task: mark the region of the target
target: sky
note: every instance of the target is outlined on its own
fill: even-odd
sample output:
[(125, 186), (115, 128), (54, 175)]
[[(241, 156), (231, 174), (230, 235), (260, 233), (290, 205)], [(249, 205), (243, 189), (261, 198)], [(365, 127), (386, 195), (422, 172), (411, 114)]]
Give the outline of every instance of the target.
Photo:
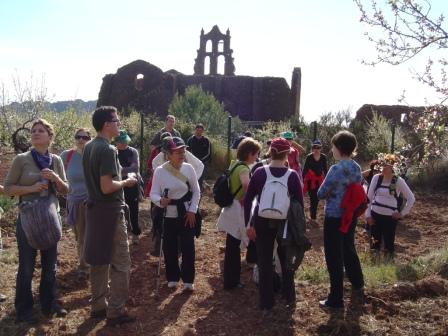
[[(236, 75), (284, 77), (290, 85), (293, 67), (301, 67), (302, 76), (301, 111), (307, 121), (316, 120), (323, 113), (349, 109), (354, 112), (364, 104), (396, 104), (403, 91), (406, 90), (407, 104), (422, 105), (434, 99), (431, 91), (412, 78), (411, 70), (420, 68), (428, 55), (424, 55), (412, 62), (398, 66), (382, 64), (375, 67), (364, 66), (360, 60), (375, 60), (375, 50), (364, 35), (367, 28), (359, 22), (360, 13), (352, 0), (323, 0), (319, 1), (291, 0), (229, 0), (225, 1), (181, 0), (16, 0), (0, 2), (0, 83), (6, 84), (9, 99), (14, 100), (13, 76), (18, 76), (24, 83), (32, 77), (38, 80), (44, 77), (49, 99), (53, 101), (77, 99), (90, 100), (96, 99), (104, 76), (137, 59), (148, 61), (165, 71), (175, 69), (185, 74), (193, 74), (194, 59), (196, 58), (201, 28), (207, 33), (216, 23), (222, 32), (230, 29)], [(434, 12), (448, 14), (448, 0), (431, 0)]]

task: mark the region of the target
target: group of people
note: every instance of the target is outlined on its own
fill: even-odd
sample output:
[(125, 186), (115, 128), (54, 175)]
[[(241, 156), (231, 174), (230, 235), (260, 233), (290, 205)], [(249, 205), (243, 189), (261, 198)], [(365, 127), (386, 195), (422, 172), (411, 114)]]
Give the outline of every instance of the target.
[[(32, 219), (56, 234), (52, 235), (30, 228), (30, 215), (24, 211), (31, 207), (35, 214), (40, 206), (59, 211), (58, 194), (66, 194), (67, 224), (73, 226), (79, 255), (78, 280), (89, 280), (91, 288), (91, 318), (106, 318), (109, 326), (135, 321), (135, 317), (127, 312), (125, 305), (128, 298), (131, 262), (129, 250), (128, 231), (133, 235), (131, 241), (137, 245), (141, 230), (138, 222), (139, 200), (146, 195), (151, 199), (154, 235), (163, 253), (167, 286), (175, 289), (181, 281), (184, 291), (194, 291), (195, 267), (195, 238), (200, 235), (201, 219), (199, 208), (204, 175), (211, 158), (211, 146), (202, 124), (197, 124), (193, 136), (185, 143), (176, 129), (174, 116), (168, 115), (164, 127), (152, 140), (148, 169), (151, 177), (143, 196), (139, 180), (139, 152), (128, 144), (132, 141), (125, 130), (120, 129), (120, 120), (116, 107), (101, 106), (92, 113), (92, 123), (97, 135), (92, 139), (89, 129), (81, 128), (74, 133), (74, 147), (57, 155), (50, 153), (49, 148), (54, 136), (53, 126), (43, 119), (34, 120), (31, 129), (31, 150), (15, 157), (6, 178), (4, 192), (10, 196), (18, 196), (21, 204), (16, 226), (16, 232), (19, 255), (15, 303), (17, 321), (36, 322), (37, 318), (33, 311), (33, 297), (31, 287), (37, 252), (41, 253), (40, 306), (45, 316), (65, 316), (67, 312), (58, 301), (56, 291), (57, 242), (60, 238), (60, 222), (55, 224), (40, 214)], [(319, 305), (328, 308), (343, 307), (343, 286), (344, 268), (355, 292), (362, 293), (364, 286), (363, 274), (354, 244), (356, 216), (347, 217), (340, 205), (352, 185), (361, 185), (361, 168), (352, 158), (357, 146), (355, 135), (347, 131), (340, 131), (331, 140), (333, 157), (338, 162), (328, 169), (326, 156), (321, 152), (322, 144), (319, 140), (312, 141), (312, 152), (307, 155), (302, 171), (300, 156), (306, 151), (294, 139), (293, 132), (285, 132), (267, 142), (268, 152), (264, 159), (259, 158), (263, 145), (247, 134), (236, 144), (236, 158), (228, 167), (229, 188), (234, 200), (231, 205), (222, 209), (217, 225), (226, 235), (223, 275), (224, 290), (244, 287), (241, 281), (241, 247), (246, 247), (258, 269), (259, 307), (268, 315), (274, 305), (274, 258), (279, 267), (282, 297), (289, 307), (296, 303), (294, 276), (298, 264), (291, 266), (291, 248), (281, 242), (287, 234), (304, 233), (304, 226), (296, 225), (295, 220), (303, 217), (304, 193), (310, 196), (310, 224), (317, 225), (317, 209), (319, 200), (325, 200), (324, 240), (325, 258), (330, 278), (330, 293)], [(370, 202), (366, 212), (367, 223), (372, 227), (372, 249), (379, 251), (383, 237), (387, 253), (393, 254), (395, 231), (398, 220), (410, 212), (415, 199), (405, 181), (393, 172), (398, 157), (386, 154), (377, 164), (378, 174), (373, 175), (368, 192)], [(295, 258), (301, 260), (307, 247), (296, 241)], [(397, 203), (399, 194), (406, 199), (403, 209)]]
[[(286, 229), (295, 225), (303, 231), (296, 217), (281, 211), (282, 204), (287, 204), (290, 213), (294, 203), (300, 205), (299, 210), (303, 212), (304, 194), (308, 192), (310, 203), (310, 226), (317, 226), (317, 211), (319, 200), (325, 200), (325, 209), (323, 226), (325, 258), (330, 280), (330, 290), (326, 298), (318, 302), (322, 308), (343, 308), (343, 285), (344, 271), (351, 283), (354, 297), (363, 297), (364, 279), (360, 262), (355, 247), (355, 228), (362, 209), (366, 206), (365, 216), (372, 233), (371, 246), (372, 252), (379, 252), (383, 239), (387, 258), (393, 258), (395, 233), (398, 220), (409, 213), (415, 201), (415, 197), (396, 169), (401, 165), (400, 157), (394, 154), (380, 155), (375, 165), (376, 172), (372, 172), (366, 188), (361, 185), (363, 175), (360, 167), (352, 158), (357, 147), (356, 137), (348, 131), (341, 131), (334, 135), (331, 141), (331, 151), (336, 163), (328, 169), (326, 155), (322, 153), (322, 141), (314, 140), (311, 145), (311, 153), (307, 155), (302, 171), (300, 156), (305, 150), (296, 143), (292, 132), (285, 132), (267, 143), (269, 150), (263, 160), (258, 160), (262, 145), (247, 134), (241, 138), (236, 149), (236, 160), (232, 161), (228, 169), (230, 191), (234, 197), (233, 203), (222, 210), (218, 220), (218, 228), (226, 233), (226, 242), (223, 275), (225, 289), (241, 288), (245, 285), (240, 281), (241, 264), (240, 247), (247, 246), (246, 261), (257, 264), (260, 308), (268, 315), (274, 305), (275, 272), (280, 272), (282, 297), (288, 307), (295, 304), (294, 272), (297, 268), (288, 267), (288, 245), (285, 241)], [(405, 200), (401, 206), (398, 195)]]

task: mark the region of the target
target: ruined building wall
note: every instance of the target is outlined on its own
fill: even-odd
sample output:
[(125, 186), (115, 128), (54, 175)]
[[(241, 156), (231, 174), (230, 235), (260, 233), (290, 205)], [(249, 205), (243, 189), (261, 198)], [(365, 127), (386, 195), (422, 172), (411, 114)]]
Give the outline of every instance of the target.
[[(231, 76), (213, 75), (184, 75), (174, 70), (164, 72), (155, 66), (140, 59), (118, 69), (116, 74), (109, 74), (105, 76), (99, 93), (98, 106), (105, 105), (112, 105), (122, 110), (128, 107), (134, 107), (147, 113), (151, 112), (163, 117), (167, 114), (169, 104), (176, 93), (183, 94), (186, 88), (191, 85), (201, 85), (204, 91), (212, 93), (218, 100), (224, 104), (225, 109), (233, 116), (238, 116), (243, 120), (270, 120), (277, 121), (286, 119), (294, 113), (300, 113), (300, 89), (301, 77), (300, 68), (294, 68), (291, 90), (284, 78), (272, 77)], [(144, 74), (144, 89), (138, 93), (134, 86), (134, 80), (137, 74)]]

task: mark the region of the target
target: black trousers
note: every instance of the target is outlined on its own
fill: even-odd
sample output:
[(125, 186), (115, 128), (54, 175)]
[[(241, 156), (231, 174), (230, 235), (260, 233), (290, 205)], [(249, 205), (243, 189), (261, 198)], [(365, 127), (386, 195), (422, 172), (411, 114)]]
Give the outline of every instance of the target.
[(318, 187), (313, 190), (309, 189), (308, 192), (308, 193), (310, 200), (310, 216), (312, 220), (315, 220), (317, 215), (317, 211), (319, 200), (317, 196)]
[(198, 180), (199, 186), (202, 193), (203, 190), (203, 182), (206, 176), (208, 168), (208, 162), (203, 162), (204, 166), (203, 172), (201, 176)]
[(252, 264), (257, 263), (257, 256), (256, 245), (254, 241), (250, 241), (247, 247), (246, 258), (246, 262)]
[[(179, 281), (181, 278), (184, 283), (193, 283), (195, 276), (195, 257), (194, 234), (194, 228), (186, 227), (183, 219), (173, 218), (165, 218), (163, 228), (163, 249), (165, 261), (166, 273), (166, 278), (168, 282)], [(179, 268), (179, 263), (178, 244), (180, 244), (181, 257), (182, 261)]]
[(372, 249), (380, 250), (382, 241), (384, 238), (384, 246), (387, 252), (387, 253), (394, 254), (394, 246), (397, 223), (398, 225), (398, 221), (390, 216), (382, 215), (372, 211), (372, 217), (375, 224), (371, 228), (371, 233), (374, 240), (371, 246)]
[(324, 226), (324, 242), (325, 258), (330, 278), (330, 293), (327, 298), (329, 305), (336, 306), (343, 306), (343, 289), (344, 267), (347, 276), (354, 289), (361, 289), (364, 285), (364, 279), (360, 263), (354, 243), (354, 236), (356, 224), (356, 219), (352, 221), (350, 228), (347, 234), (342, 234), (339, 230), (340, 222), (340, 218), (325, 217)]
[(135, 187), (127, 187), (123, 188), (124, 192), (125, 199), (125, 203), (128, 205), (130, 213), (131, 229), (132, 233), (135, 235), (139, 235), (141, 234), (141, 230), (139, 226), (139, 213), (138, 190), (138, 186), (133, 186)]
[[(281, 222), (282, 221), (270, 220), (266, 220), (258, 218), (255, 220), (257, 260), (259, 271), (259, 293), (260, 299), (259, 303), (260, 309), (271, 309), (274, 305), (274, 277), (273, 254), (274, 242), (277, 237), (278, 228)], [(294, 282), (294, 271), (288, 271), (285, 266), (285, 258), (286, 254), (284, 248), (277, 239), (279, 245), (277, 250), (279, 257), (282, 270), (282, 297), (289, 303), (295, 302), (296, 296)]]
[(235, 238), (229, 234), (227, 234), (226, 239), (226, 244), (224, 260), (224, 269), (223, 273), (224, 279), (224, 289), (231, 289), (236, 287), (240, 283), (241, 265), (241, 252), (240, 248), (241, 240)]

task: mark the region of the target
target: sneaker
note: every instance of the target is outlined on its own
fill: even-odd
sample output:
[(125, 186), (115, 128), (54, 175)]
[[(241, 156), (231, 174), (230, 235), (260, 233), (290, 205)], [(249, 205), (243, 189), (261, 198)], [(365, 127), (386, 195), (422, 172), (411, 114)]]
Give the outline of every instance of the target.
[(168, 281), (168, 288), (176, 288), (178, 283), (179, 282), (174, 281), (170, 281), (169, 283)]
[(193, 291), (194, 289), (194, 285), (191, 283), (185, 283), (183, 284), (184, 290), (189, 291)]
[(111, 318), (107, 318), (106, 326), (115, 326), (124, 324), (129, 323), (131, 323), (136, 321), (136, 317), (127, 313), (125, 313), (117, 317)]
[(5, 295), (1, 294), (0, 295), (0, 302), (2, 302), (6, 301), (7, 297)]
[(95, 319), (102, 319), (106, 318), (107, 314), (106, 309), (99, 309), (101, 310), (91, 311), (90, 316), (90, 318)]
[(338, 309), (342, 309), (343, 307), (343, 305), (334, 305), (329, 303), (328, 300), (322, 300), (320, 301), (319, 302), (319, 307), (325, 309), (333, 309), (337, 310)]

